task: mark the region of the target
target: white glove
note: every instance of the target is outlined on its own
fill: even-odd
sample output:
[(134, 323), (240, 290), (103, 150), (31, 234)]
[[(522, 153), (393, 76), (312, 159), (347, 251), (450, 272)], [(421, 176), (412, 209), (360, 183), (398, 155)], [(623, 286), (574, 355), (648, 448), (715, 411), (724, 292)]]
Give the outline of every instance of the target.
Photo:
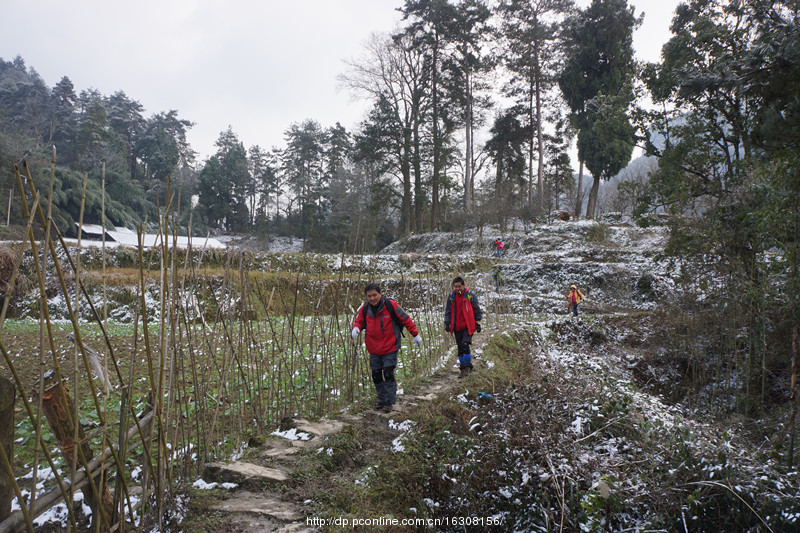
[(413, 340), (417, 347), (421, 347), (423, 343), (423, 341), (420, 335), (418, 335), (414, 337)]
[(360, 330), (358, 327), (354, 327), (351, 333), (352, 338), (355, 339), (357, 338), (360, 332)]

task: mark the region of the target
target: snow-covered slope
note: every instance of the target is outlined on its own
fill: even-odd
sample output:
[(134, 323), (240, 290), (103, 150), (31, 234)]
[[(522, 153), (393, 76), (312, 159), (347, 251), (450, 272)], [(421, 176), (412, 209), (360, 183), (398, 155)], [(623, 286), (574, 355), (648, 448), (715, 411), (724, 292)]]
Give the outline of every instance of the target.
[[(381, 254), (417, 253), (450, 256), (453, 263), (474, 264), (476, 268), (463, 274), (478, 277), (482, 286), (491, 288), (493, 266), (499, 266), (506, 288), (518, 295), (506, 294), (511, 300), (523, 298), (525, 307), (538, 312), (553, 308), (572, 284), (576, 284), (587, 296), (586, 306), (598, 308), (654, 308), (662, 299), (674, 296), (677, 270), (669, 259), (662, 257), (669, 231), (664, 225), (642, 228), (625, 225), (609, 226), (592, 221), (556, 222), (550, 224), (534, 225), (525, 230), (501, 232), (496, 229), (472, 230), (461, 233), (436, 233), (413, 236), (388, 246)], [(507, 244), (504, 258), (492, 260), (493, 265), (487, 265), (485, 261), (465, 261), (464, 257), (493, 258), (493, 240), (501, 236)]]

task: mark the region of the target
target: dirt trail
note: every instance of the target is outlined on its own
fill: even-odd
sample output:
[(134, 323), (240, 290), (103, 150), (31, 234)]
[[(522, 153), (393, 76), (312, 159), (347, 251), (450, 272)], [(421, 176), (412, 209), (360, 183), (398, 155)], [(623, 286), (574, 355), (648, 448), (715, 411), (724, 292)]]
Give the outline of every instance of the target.
[[(399, 395), (393, 411), (386, 413), (370, 409), (355, 413), (343, 414), (315, 423), (301, 419), (287, 420), (282, 428), (312, 436), (309, 440), (290, 440), (278, 437), (268, 439), (262, 446), (249, 450), (245, 457), (233, 465), (209, 464), (204, 477), (208, 481), (236, 481), (240, 486), (231, 493), (229, 498), (212, 506), (215, 511), (222, 514), (225, 529), (217, 529), (225, 532), (308, 532), (319, 531), (306, 518), (314, 518), (310, 504), (315, 494), (332, 487), (339, 480), (351, 480), (371, 464), (377, 463), (380, 458), (392, 450), (392, 441), (398, 437), (398, 431), (389, 427), (407, 419), (423, 405), (449, 393), (461, 382), (455, 356), (451, 352), (444, 367), (434, 373), (425, 384)], [(341, 432), (352, 432), (360, 446), (351, 453), (333, 456), (337, 468), (323, 471), (322, 475), (308, 477), (301, 472), (303, 451), (315, 453), (333, 453), (327, 446), (328, 439)], [(483, 347), (494, 332), (486, 331), (474, 336), (473, 353), (475, 369), (485, 368), (486, 364), (480, 355)], [(468, 376), (462, 381), (468, 383)]]

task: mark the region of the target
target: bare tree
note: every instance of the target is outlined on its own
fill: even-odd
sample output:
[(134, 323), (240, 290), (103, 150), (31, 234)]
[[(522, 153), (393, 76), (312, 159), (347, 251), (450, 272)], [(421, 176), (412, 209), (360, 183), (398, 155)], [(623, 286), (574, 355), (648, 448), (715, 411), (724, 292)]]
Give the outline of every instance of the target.
[[(406, 234), (417, 229), (421, 221), (421, 200), (423, 196), (419, 150), (421, 114), (425, 96), (426, 76), (424, 51), (417, 48), (409, 37), (401, 35), (392, 38), (374, 34), (366, 45), (366, 53), (361, 59), (348, 62), (348, 72), (339, 76), (339, 81), (357, 96), (368, 96), (379, 102), (387, 104), (392, 127), (401, 135), (399, 150), (395, 153), (393, 164), (400, 173), (402, 184), (402, 231)], [(412, 200), (412, 169), (415, 174), (416, 202)], [(412, 214), (412, 204), (417, 203), (417, 217)]]

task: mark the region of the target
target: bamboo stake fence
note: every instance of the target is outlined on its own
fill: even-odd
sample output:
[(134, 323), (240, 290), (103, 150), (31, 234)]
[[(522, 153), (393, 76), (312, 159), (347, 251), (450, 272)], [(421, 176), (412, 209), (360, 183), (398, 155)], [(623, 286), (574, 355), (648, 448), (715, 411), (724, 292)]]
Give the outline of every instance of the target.
[[(166, 206), (160, 207), (158, 247), (144, 248), (144, 226), (139, 227), (137, 290), (134, 318), (127, 335), (109, 334), (105, 279), (107, 268), (104, 242), (102, 291), (96, 296), (86, 287), (87, 266), (81, 266), (81, 249), (69, 246), (52, 220), (50, 200), (44, 211), (26, 163), (16, 174), (27, 225), (25, 243), (20, 244), (9, 293), (19, 272), (23, 255), (30, 255), (39, 298), (40, 332), (38, 346), (26, 347), (25, 365), (37, 368), (38, 381), (20, 372), (20, 358), (11, 355), (5, 317), (12, 294), (6, 294), (0, 316), (0, 347), (7, 375), (16, 390), (17, 425), (30, 424), (35, 437), (15, 444), (14, 453), (0, 445), (0, 469), (10, 475), (5, 485), (17, 508), (0, 523), (0, 533), (35, 530), (34, 520), (53, 506), (63, 504), (68, 531), (80, 531), (88, 520), (74, 511), (76, 495), (82, 491), (92, 510), (91, 531), (137, 531), (164, 525), (165, 509), (176, 479), (196, 479), (206, 462), (228, 458), (240, 451), (252, 435), (269, 433), (286, 417), (325, 417), (372, 397), (373, 389), (363, 339), (354, 343), (349, 333), (367, 281), (385, 284), (384, 293), (400, 302), (416, 322), (426, 344), (418, 350), (406, 334), (397, 376), (403, 382), (427, 375), (443, 365), (451, 340), (443, 331), (442, 309), (454, 272), (432, 271), (388, 275), (368, 256), (340, 255), (338, 272), (333, 275), (311, 269), (279, 275), (251, 270), (237, 251), (225, 252), (223, 270), (209, 266), (205, 250), (177, 249), (179, 214), (168, 186)], [(62, 357), (64, 335), (49, 314), (48, 301), (54, 285), (66, 303), (69, 317), (67, 328), (74, 341), (73, 357)], [(485, 328), (502, 319), (507, 303), (492, 292), (486, 276), (476, 277), (477, 291), (486, 310)], [(31, 465), (15, 464), (17, 455), (31, 458)], [(88, 308), (93, 320), (81, 320), (80, 309)], [(32, 479), (23, 478), (20, 468), (32, 468)], [(51, 166), (51, 192), (56, 155)], [(44, 239), (34, 238), (35, 228)]]

